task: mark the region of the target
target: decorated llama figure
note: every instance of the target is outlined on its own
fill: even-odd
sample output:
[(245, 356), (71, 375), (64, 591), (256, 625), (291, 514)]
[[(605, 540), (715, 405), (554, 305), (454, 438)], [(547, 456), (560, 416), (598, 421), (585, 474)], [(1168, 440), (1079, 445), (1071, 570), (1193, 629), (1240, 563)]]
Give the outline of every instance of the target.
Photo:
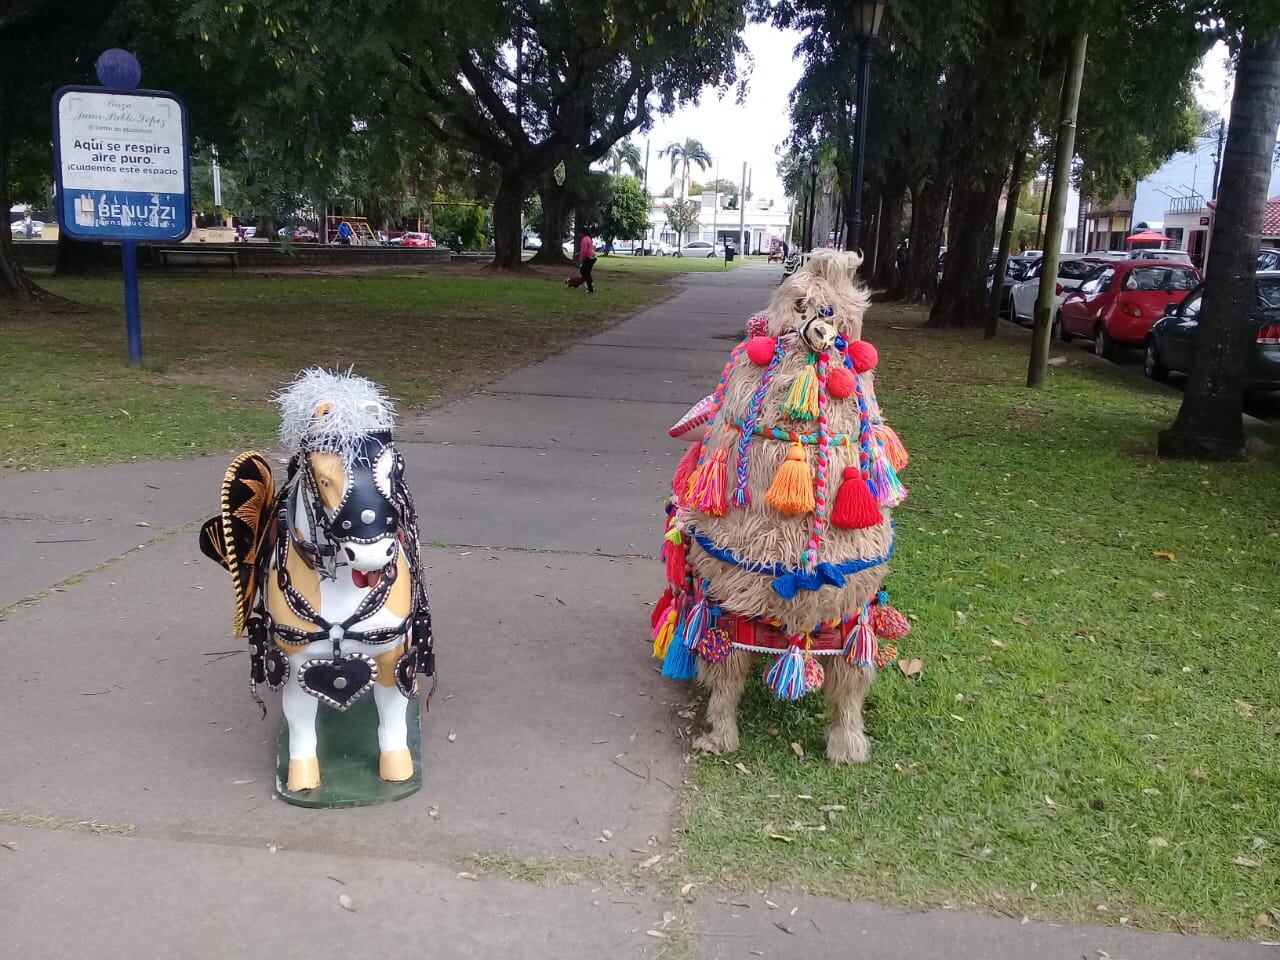
[(895, 544), (890, 511), (907, 496), (897, 473), (908, 463), (905, 449), (881, 415), (874, 388), (875, 347), (860, 338), (869, 294), (854, 281), (859, 256), (820, 250), (779, 287), (765, 314), (750, 319), (746, 337), (733, 349), (715, 390), (672, 429), (672, 435), (696, 438), (675, 472), (662, 553), (669, 583), (653, 614), (654, 655), (663, 660), (663, 674), (680, 680), (697, 676), (710, 690), (705, 730), (693, 744), (711, 753), (732, 752), (739, 744), (736, 711), (755, 656), (765, 654), (764, 682), (782, 699), (795, 700), (821, 687), (834, 716), (827, 737), (827, 757), (838, 762), (865, 762), (869, 749), (862, 722), (862, 702), (877, 670), (897, 653), (887, 641), (906, 635), (909, 623), (888, 604), (882, 585)]
[[(379, 386), (355, 374), (309, 369), (276, 396), (282, 412), (280, 438), (290, 457), (286, 481), (277, 493), (268, 461), (253, 450), (239, 455), (228, 468), (222, 487), (222, 511), (201, 529), (200, 548), (230, 571), (236, 601), (233, 634), (248, 630), (251, 690), (263, 683), (282, 693), (288, 759), (278, 785), (284, 799), (309, 805), (349, 805), (397, 798), (413, 791), (377, 789), (377, 783), (403, 784), (417, 777), (413, 747), (419, 719), (411, 713), (418, 673), (434, 673), (430, 614), (419, 552), (416, 511), (404, 477), (404, 462), (392, 439), (394, 406)], [(320, 803), (306, 796), (323, 782), (317, 714), (322, 707), (356, 723), (355, 704), (366, 706), (368, 694), (376, 706), (376, 740), (372, 714), (358, 735), (332, 735), (349, 746), (333, 749), (344, 769), (344, 792)]]

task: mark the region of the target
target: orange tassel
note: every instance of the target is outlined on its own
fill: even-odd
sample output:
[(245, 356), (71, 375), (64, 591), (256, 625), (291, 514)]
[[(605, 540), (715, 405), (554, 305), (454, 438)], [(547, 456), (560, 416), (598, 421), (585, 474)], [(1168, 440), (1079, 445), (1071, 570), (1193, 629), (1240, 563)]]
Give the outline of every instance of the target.
[(689, 482), (701, 453), (701, 442), (694, 442), (688, 449), (679, 462), (672, 481), (672, 488), (673, 496), (680, 498), (686, 495), (689, 488)]
[(766, 496), (768, 502), (782, 513), (799, 514), (813, 512), (815, 505), (813, 478), (803, 447), (800, 443), (792, 443), (786, 459), (778, 470)]
[(689, 495), (693, 503), (704, 512), (714, 516), (723, 516), (727, 511), (726, 487), (727, 483), (727, 451), (723, 447), (716, 450), (695, 472), (690, 482)]
[(880, 525), (884, 520), (879, 505), (857, 467), (849, 464), (843, 471), (843, 479), (830, 517), (834, 526), (845, 529), (861, 529)]
[(907, 450), (894, 430), (886, 424), (882, 422), (875, 425), (874, 430), (876, 435), (883, 445), (886, 454), (895, 471), (900, 471), (907, 466), (909, 459)]

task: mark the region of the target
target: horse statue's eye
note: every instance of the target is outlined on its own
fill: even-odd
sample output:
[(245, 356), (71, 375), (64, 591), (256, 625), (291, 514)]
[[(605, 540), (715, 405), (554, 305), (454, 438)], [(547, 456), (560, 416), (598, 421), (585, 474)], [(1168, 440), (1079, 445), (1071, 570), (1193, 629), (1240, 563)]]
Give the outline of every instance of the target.
[(819, 311), (819, 316), (826, 318), (831, 318), (834, 314), (834, 308), (830, 306), (824, 306)]

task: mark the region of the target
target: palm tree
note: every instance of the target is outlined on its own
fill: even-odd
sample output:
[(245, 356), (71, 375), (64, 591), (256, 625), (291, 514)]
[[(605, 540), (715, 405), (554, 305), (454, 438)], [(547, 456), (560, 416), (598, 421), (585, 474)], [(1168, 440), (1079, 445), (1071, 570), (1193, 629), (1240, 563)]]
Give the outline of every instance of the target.
[(633, 175), (640, 179), (644, 179), (644, 171), (640, 152), (637, 146), (629, 141), (624, 141), (613, 146), (605, 158), (611, 174), (617, 175), (621, 173), (624, 166), (630, 169)]
[(680, 183), (680, 199), (684, 198), (685, 187), (688, 181), (690, 163), (694, 164), (704, 171), (711, 166), (712, 159), (705, 147), (698, 139), (687, 138), (683, 143), (673, 142), (659, 152), (659, 156), (669, 156), (671, 160), (671, 172), (674, 177), (678, 168), (683, 168)]

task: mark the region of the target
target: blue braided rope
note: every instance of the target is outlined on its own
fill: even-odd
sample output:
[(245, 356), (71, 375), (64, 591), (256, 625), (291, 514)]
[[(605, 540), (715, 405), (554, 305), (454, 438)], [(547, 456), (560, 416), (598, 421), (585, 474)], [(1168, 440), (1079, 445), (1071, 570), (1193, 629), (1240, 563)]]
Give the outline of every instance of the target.
[(754, 573), (773, 577), (772, 589), (782, 598), (791, 599), (801, 590), (816, 591), (825, 586), (844, 587), (846, 576), (889, 562), (897, 540), (892, 540), (884, 556), (856, 558), (839, 563), (821, 562), (811, 570), (782, 563), (768, 564), (741, 558), (731, 549), (717, 546), (712, 539), (691, 526), (688, 531), (703, 550), (715, 559)]
[(747, 491), (750, 442), (755, 431), (756, 425), (768, 386), (786, 350), (784, 342), (779, 338), (776, 345), (774, 354), (749, 402), (748, 409), (744, 418), (739, 438), (736, 461), (736, 478), (735, 487), (731, 497), (731, 503), (739, 508), (749, 505), (749, 496)]

